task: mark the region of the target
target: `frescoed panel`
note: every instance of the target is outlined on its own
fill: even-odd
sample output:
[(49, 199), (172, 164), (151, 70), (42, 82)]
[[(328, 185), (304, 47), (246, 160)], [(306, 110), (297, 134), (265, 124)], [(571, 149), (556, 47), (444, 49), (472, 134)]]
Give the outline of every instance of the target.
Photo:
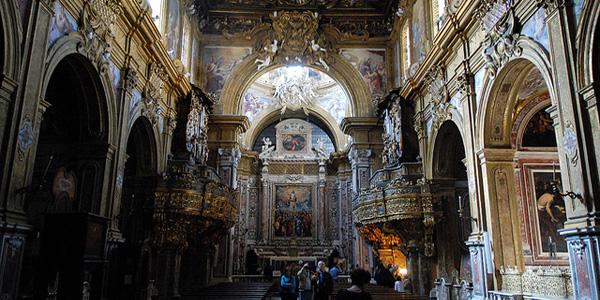
[(412, 62), (413, 64), (420, 63), (425, 56), (428, 50), (429, 44), (427, 37), (427, 30), (428, 26), (426, 6), (425, 6), (428, 1), (416, 1), (413, 7), (413, 11), (411, 28), (412, 42), (412, 52), (411, 50)]
[(251, 87), (246, 92), (243, 97), (243, 114), (248, 117), (250, 121), (253, 121), (254, 117), (261, 112), (276, 105), (276, 103), (274, 99), (268, 95), (267, 95), (265, 91), (261, 90)]
[(549, 49), (548, 33), (546, 24), (545, 19), (545, 10), (541, 7), (526, 23), (522, 31), (523, 34), (529, 36), (537, 42), (543, 45), (545, 49)]
[(54, 1), (54, 14), (51, 20), (49, 37), (48, 40), (48, 47), (51, 47), (57, 40), (71, 32), (78, 30), (78, 26), (77, 22), (67, 11), (61, 4), (60, 1)]
[(181, 19), (179, 3), (179, 0), (168, 0), (168, 19), (166, 31), (168, 32), (167, 37), (167, 46), (168, 52), (171, 58), (176, 58), (178, 53), (179, 41), (181, 34), (180, 35)]
[(306, 141), (307, 137), (306, 134), (286, 134), (282, 136), (283, 138), (282, 145), (285, 150), (293, 152), (298, 152), (303, 150), (306, 146)]
[(529, 121), (525, 130), (523, 134), (522, 145), (524, 147), (556, 147), (557, 145), (556, 137), (552, 119), (548, 113), (543, 109), (533, 115)]
[(227, 79), (236, 65), (240, 63), (245, 57), (251, 54), (251, 48), (241, 47), (205, 47), (203, 58), (205, 74), (205, 90), (209, 93), (219, 95)]
[(381, 96), (385, 94), (387, 87), (386, 55), (385, 49), (343, 49), (340, 54), (357, 69), (369, 87), (373, 95), (377, 96)]
[(312, 237), (312, 221), (313, 217), (312, 208), (312, 188), (308, 185), (275, 185), (275, 202), (274, 200), (275, 207), (273, 227), (274, 237)]
[(547, 169), (530, 169), (530, 188), (534, 197), (532, 205), (536, 207), (535, 219), (537, 224), (533, 225), (538, 233), (537, 244), (542, 253), (549, 255), (552, 253), (567, 253), (567, 246), (565, 240), (557, 231), (564, 228), (566, 220), (566, 214), (564, 198), (560, 197), (556, 197), (552, 194), (551, 183), (557, 180), (559, 187), (561, 178), (559, 170), (555, 172)]

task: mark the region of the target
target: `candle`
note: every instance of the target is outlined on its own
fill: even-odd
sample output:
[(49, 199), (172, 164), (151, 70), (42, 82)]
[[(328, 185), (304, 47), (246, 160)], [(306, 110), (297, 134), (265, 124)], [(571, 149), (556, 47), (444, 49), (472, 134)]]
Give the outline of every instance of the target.
[(552, 164), (553, 170), (553, 181), (556, 182), (556, 172), (555, 168), (555, 164), (554, 160)]
[(458, 197), (458, 209), (459, 213), (462, 212), (462, 200), (460, 194)]

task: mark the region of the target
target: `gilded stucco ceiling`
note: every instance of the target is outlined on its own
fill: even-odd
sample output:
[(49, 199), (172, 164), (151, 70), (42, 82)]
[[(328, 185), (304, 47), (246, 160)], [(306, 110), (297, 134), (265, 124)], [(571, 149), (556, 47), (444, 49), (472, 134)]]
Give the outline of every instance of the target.
[(225, 29), (229, 33), (236, 33), (245, 32), (264, 22), (269, 22), (269, 14), (275, 11), (292, 10), (307, 10), (319, 13), (321, 24), (330, 24), (339, 29), (342, 33), (359, 36), (379, 37), (388, 36), (391, 31), (394, 13), (398, 4), (398, 0), (195, 0), (193, 12), (199, 17), (199, 25), (204, 34), (222, 34)]

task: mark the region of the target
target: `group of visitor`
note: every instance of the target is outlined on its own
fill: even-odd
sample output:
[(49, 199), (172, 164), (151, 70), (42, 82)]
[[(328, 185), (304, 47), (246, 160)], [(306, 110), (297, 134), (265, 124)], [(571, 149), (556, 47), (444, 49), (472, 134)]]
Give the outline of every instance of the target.
[(328, 295), (333, 291), (333, 278), (329, 272), (323, 261), (319, 261), (317, 265), (316, 271), (311, 270), (310, 264), (299, 261), (298, 265), (288, 265), (285, 270), (280, 279), (280, 294), (282, 300), (295, 300), (299, 298), (301, 300), (309, 300), (313, 299), (317, 300), (324, 299), (328, 299)]
[[(318, 300), (326, 300), (333, 291), (334, 287), (334, 281), (343, 270), (340, 265), (336, 265), (329, 270), (326, 266), (325, 262), (319, 261), (314, 272), (309, 264), (301, 261), (296, 265), (288, 265), (285, 270), (280, 279), (280, 295), (282, 300), (309, 300), (313, 299)], [(367, 292), (363, 290), (364, 285), (370, 282), (371, 276), (369, 272), (365, 270), (357, 268), (350, 273), (350, 277), (352, 284), (349, 288), (338, 291), (336, 298), (338, 300), (370, 300), (371, 296)]]

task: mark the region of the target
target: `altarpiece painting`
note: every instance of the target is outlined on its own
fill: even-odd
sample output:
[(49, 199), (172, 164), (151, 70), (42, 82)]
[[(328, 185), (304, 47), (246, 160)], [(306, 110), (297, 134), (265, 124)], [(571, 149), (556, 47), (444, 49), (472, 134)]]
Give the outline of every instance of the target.
[(275, 185), (274, 217), (273, 228), (275, 237), (312, 237), (312, 221), (313, 217), (312, 208), (312, 187), (309, 185), (297, 185), (292, 184), (288, 185)]

